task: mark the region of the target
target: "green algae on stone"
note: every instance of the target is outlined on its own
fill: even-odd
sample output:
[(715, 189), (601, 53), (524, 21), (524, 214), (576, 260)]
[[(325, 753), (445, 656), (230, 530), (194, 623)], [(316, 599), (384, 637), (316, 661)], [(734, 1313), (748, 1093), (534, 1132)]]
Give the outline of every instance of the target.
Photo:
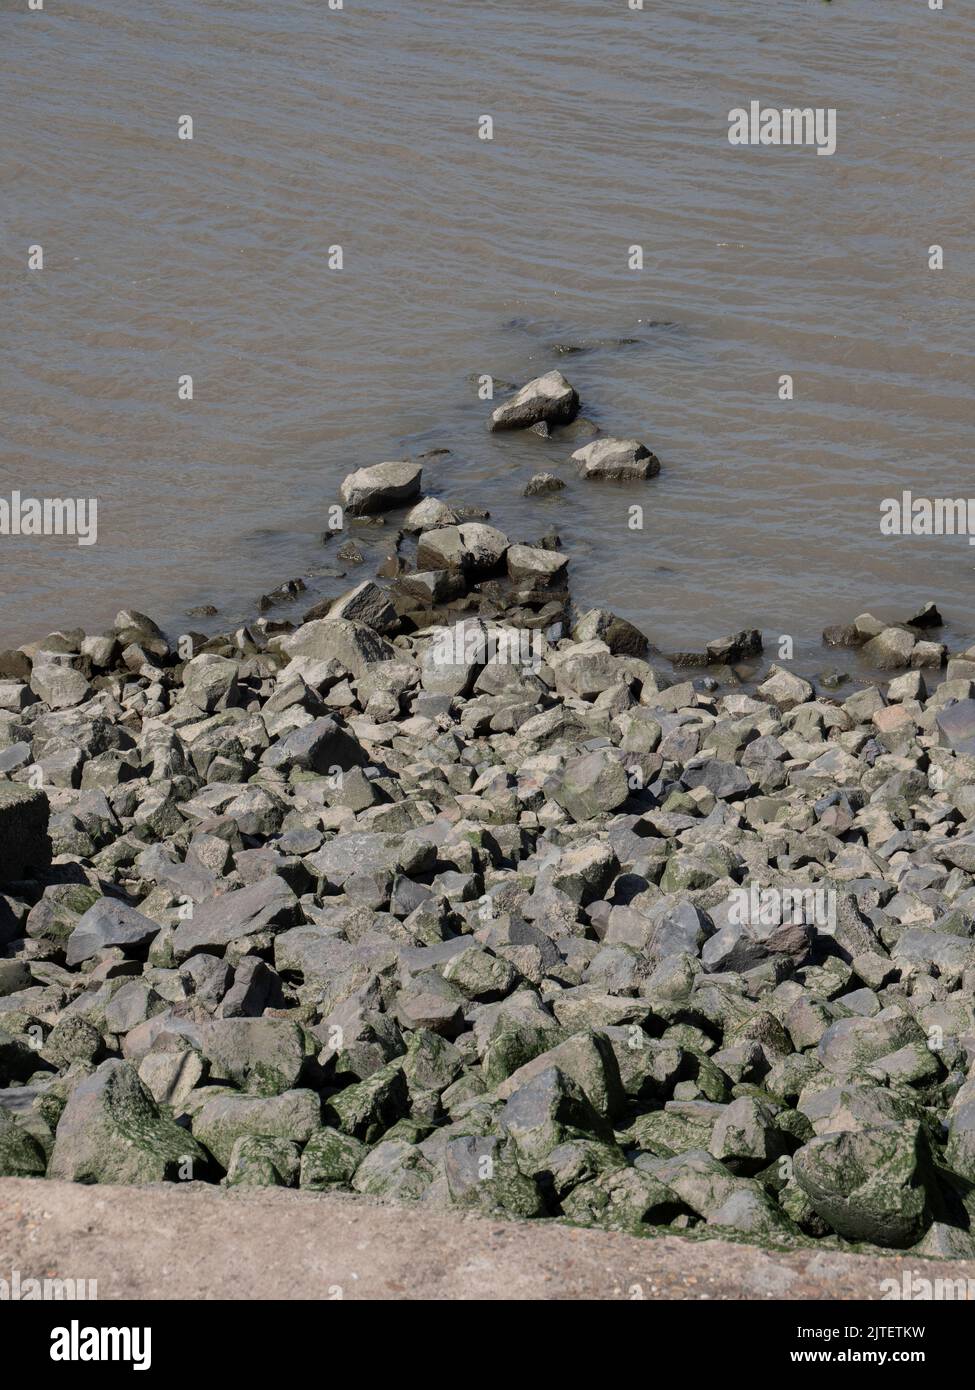
[(41, 1054), (45, 1061), (58, 1068), (66, 1067), (78, 1060), (95, 1062), (106, 1055), (102, 1034), (90, 1021), (78, 1015), (71, 1015), (60, 1020), (51, 1031), (45, 1041)]
[(604, 1033), (583, 1029), (532, 1059), (507, 1077), (496, 1089), (499, 1098), (506, 1100), (522, 1086), (550, 1067), (555, 1067), (577, 1084), (596, 1112), (605, 1119), (612, 1119), (622, 1111), (626, 1101), (614, 1048)]
[(530, 1023), (512, 1020), (509, 1026), (499, 1029), (490, 1040), (485, 1049), (482, 1061), (482, 1070), (485, 1082), (490, 1088), (497, 1085), (551, 1045), (552, 1037), (550, 1030), (534, 1026)]
[(544, 1170), (546, 1159), (551, 1150), (567, 1139), (591, 1137), (612, 1142), (612, 1131), (605, 1119), (596, 1112), (580, 1086), (556, 1067), (550, 1066), (514, 1091), (506, 1103), (500, 1117), (501, 1128), (515, 1143), (521, 1168), (524, 1172), (535, 1173)]
[(627, 1166), (625, 1153), (615, 1144), (589, 1139), (568, 1139), (549, 1152), (545, 1161), (544, 1179), (560, 1201), (577, 1186)]
[(434, 1178), (434, 1168), (417, 1146), (404, 1140), (385, 1138), (368, 1151), (353, 1176), (351, 1185), (355, 1191), (376, 1196), (413, 1200), (420, 1198)]
[(443, 1093), (458, 1078), (464, 1068), (464, 1057), (453, 1044), (441, 1036), (428, 1030), (420, 1030), (410, 1038), (405, 1056), (402, 1060), (402, 1068), (411, 1091), (422, 1089), (435, 1089)]
[(527, 1218), (545, 1214), (545, 1206), (537, 1181), (521, 1172), (513, 1145), (494, 1136), (466, 1135), (448, 1140), (443, 1153), (443, 1163), (450, 1197), (455, 1205), (488, 1214), (501, 1213), (516, 1217)]
[(192, 1135), (161, 1113), (130, 1062), (109, 1059), (73, 1088), (59, 1121), (47, 1176), (86, 1183), (110, 1182), (138, 1184), (201, 1175), (209, 1166), (206, 1155)]
[(205, 1101), (195, 1113), (192, 1123), (193, 1134), (225, 1171), (228, 1166), (235, 1141), (243, 1135), (258, 1135), (288, 1139), (300, 1144), (309, 1139), (321, 1125), (321, 1105), (318, 1095), (311, 1090), (295, 1089), (272, 1097), (245, 1096), (224, 1091)]
[(297, 1183), (300, 1161), (300, 1152), (297, 1144), (291, 1140), (265, 1135), (242, 1135), (235, 1142), (230, 1157), (225, 1183), (226, 1187), (243, 1186), (269, 1186), (292, 1187)]
[(565, 1217), (576, 1224), (633, 1233), (644, 1224), (665, 1225), (688, 1209), (676, 1194), (652, 1175), (632, 1167), (625, 1167), (602, 1175), (573, 1189), (563, 1201), (562, 1208)]
[(921, 1180), (917, 1132), (875, 1127), (818, 1136), (794, 1154), (794, 1175), (816, 1212), (840, 1235), (851, 1241), (865, 1241), (885, 1247), (906, 1248), (917, 1242), (929, 1221), (927, 1195)]
[(391, 1063), (378, 1071), (364, 1081), (345, 1088), (326, 1102), (327, 1117), (335, 1123), (340, 1130), (372, 1144), (408, 1110), (408, 1089), (402, 1066), (397, 1063)]
[(669, 1109), (659, 1110), (637, 1117), (624, 1132), (627, 1141), (640, 1150), (659, 1156), (670, 1156), (690, 1150), (708, 1147), (717, 1115), (712, 1103), (704, 1102), (698, 1113), (677, 1113)]
[(4, 1107), (0, 1107), (0, 1177), (40, 1177), (45, 1175), (47, 1161), (43, 1149), (38, 1141), (20, 1124), (10, 1116)]
[(369, 1151), (367, 1146), (359, 1140), (334, 1128), (321, 1128), (311, 1135), (302, 1151), (300, 1171), (300, 1187), (312, 1190), (327, 1190), (332, 1188), (348, 1186), (356, 1170)]
[(298, 1025), (287, 1020), (272, 1018), (214, 1019), (201, 1029), (201, 1052), (209, 1067), (209, 1077), (215, 1082), (228, 1082), (254, 1095), (265, 1096), (278, 1095), (298, 1087), (305, 1062), (306, 1050), (304, 1033)]
[(87, 884), (54, 884), (46, 888), (42, 896), (29, 913), (27, 923), (27, 935), (32, 938), (46, 939), (59, 946), (64, 946), (83, 915), (102, 895), (98, 889)]

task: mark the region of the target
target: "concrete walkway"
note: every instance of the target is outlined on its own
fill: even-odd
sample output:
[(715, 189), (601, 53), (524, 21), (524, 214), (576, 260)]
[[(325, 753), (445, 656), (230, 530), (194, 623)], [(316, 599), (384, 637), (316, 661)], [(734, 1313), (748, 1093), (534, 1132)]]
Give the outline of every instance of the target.
[(716, 1240), (701, 1242), (670, 1236), (646, 1239), (571, 1228), (552, 1223), (517, 1223), (381, 1203), (363, 1197), (272, 1189), (238, 1189), (228, 1192), (201, 1184), (130, 1187), (90, 1187), (45, 1180), (1, 1179), (0, 1184), (0, 1277), (97, 1279), (100, 1299), (247, 1299), (334, 1298), (454, 1300), (541, 1299), (880, 1299), (881, 1281), (909, 1270), (923, 1277), (975, 1278), (975, 1262), (938, 1263), (907, 1256), (878, 1259), (821, 1252), (780, 1255)]

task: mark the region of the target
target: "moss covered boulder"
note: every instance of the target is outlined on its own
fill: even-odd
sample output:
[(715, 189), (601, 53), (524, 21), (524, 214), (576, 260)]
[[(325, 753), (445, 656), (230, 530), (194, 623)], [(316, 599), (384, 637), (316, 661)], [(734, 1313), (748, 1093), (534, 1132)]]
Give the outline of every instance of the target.
[(131, 1063), (113, 1059), (106, 1061), (73, 1089), (59, 1121), (47, 1176), (86, 1183), (146, 1183), (169, 1180), (188, 1174), (197, 1177), (209, 1166), (206, 1155), (192, 1136), (161, 1113)]
[(297, 1183), (300, 1161), (299, 1146), (293, 1141), (272, 1136), (244, 1135), (237, 1139), (232, 1150), (225, 1182), (225, 1186), (270, 1186), (293, 1187)]
[(302, 1151), (300, 1173), (300, 1187), (314, 1190), (326, 1190), (349, 1185), (356, 1170), (368, 1152), (367, 1146), (359, 1140), (331, 1127), (317, 1130), (309, 1139)]
[(872, 1127), (855, 1132), (849, 1131), (818, 1136), (796, 1152), (794, 1159), (794, 1176), (818, 1215), (845, 1239), (894, 1248), (908, 1248), (920, 1238), (928, 1224), (926, 1191), (921, 1179), (918, 1133), (916, 1129), (902, 1130)]
[(0, 1177), (28, 1177), (43, 1176), (46, 1168), (45, 1154), (37, 1140), (12, 1118), (4, 1108), (0, 1106)]
[(306, 1142), (321, 1125), (321, 1105), (318, 1095), (311, 1090), (295, 1089), (273, 1097), (246, 1096), (222, 1091), (204, 1104), (196, 1113), (193, 1120), (193, 1134), (224, 1169), (228, 1169), (236, 1140), (245, 1135), (259, 1135), (288, 1139), (300, 1144)]

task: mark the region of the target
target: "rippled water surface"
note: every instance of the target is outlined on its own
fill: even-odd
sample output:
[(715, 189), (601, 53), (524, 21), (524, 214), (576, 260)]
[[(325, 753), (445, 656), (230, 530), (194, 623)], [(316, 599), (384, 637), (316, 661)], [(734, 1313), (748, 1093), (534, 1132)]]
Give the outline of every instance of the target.
[[(1, 495), (98, 497), (99, 544), (0, 537), (0, 646), (70, 623), (100, 627), (127, 603), (178, 629), (188, 606), (208, 601), (235, 617), (278, 582), (329, 563), (319, 539), (343, 474), (355, 466), (446, 447), (425, 469), (428, 489), (488, 508), (501, 527), (526, 538), (557, 525), (571, 554), (576, 597), (613, 607), (639, 622), (661, 648), (688, 647), (745, 624), (796, 636), (799, 662), (823, 663), (819, 629), (868, 608), (902, 619), (923, 599), (937, 598), (957, 639), (971, 637), (974, 551), (962, 538), (882, 538), (879, 501), (897, 493), (974, 496), (971, 443), (975, 284), (970, 103), (975, 18), (962, 3), (931, 13), (920, 0), (699, 0), (631, 9), (621, 0), (346, 0), (342, 12), (314, 0), (50, 0), (42, 13), (0, 0), (3, 330)], [(577, 481), (564, 441), (488, 434), (472, 373), (522, 381), (559, 365), (604, 431), (641, 437), (663, 461), (658, 479), (628, 486)], [(838, 152), (827, 159), (808, 149), (733, 149), (727, 139), (728, 109), (751, 101), (837, 108)], [(556, 500), (525, 502), (521, 488), (540, 467), (562, 473), (569, 485)], [(27, 272), (27, 246), (44, 245), (44, 271)], [(177, 402), (180, 374), (195, 377), (195, 401)], [(796, 400), (778, 400), (778, 377), (794, 374)], [(930, 244), (945, 245), (946, 269), (927, 269)], [(179, 115), (194, 116), (195, 140), (176, 139)], [(644, 530), (626, 527), (631, 502), (645, 505)], [(645, 248), (642, 273), (627, 268), (630, 245)], [(482, 114), (494, 117), (494, 141), (476, 138)], [(333, 244), (344, 248), (344, 270), (328, 268)]]

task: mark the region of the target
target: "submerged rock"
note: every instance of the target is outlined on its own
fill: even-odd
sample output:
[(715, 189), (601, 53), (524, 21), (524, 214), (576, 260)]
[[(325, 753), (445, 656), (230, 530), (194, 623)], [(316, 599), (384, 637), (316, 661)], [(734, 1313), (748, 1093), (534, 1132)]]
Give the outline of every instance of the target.
[(555, 475), (548, 473), (535, 473), (524, 488), (523, 495), (527, 497), (548, 495), (556, 493), (564, 489), (565, 485), (564, 481)]
[(529, 382), (492, 412), (490, 427), (492, 431), (528, 428), (540, 422), (551, 426), (569, 423), (579, 411), (579, 396), (560, 371), (552, 371)]
[(577, 462), (579, 472), (582, 478), (620, 480), (647, 479), (657, 475), (661, 469), (659, 459), (644, 445), (637, 440), (629, 439), (604, 438), (589, 443), (573, 453), (571, 457)]

